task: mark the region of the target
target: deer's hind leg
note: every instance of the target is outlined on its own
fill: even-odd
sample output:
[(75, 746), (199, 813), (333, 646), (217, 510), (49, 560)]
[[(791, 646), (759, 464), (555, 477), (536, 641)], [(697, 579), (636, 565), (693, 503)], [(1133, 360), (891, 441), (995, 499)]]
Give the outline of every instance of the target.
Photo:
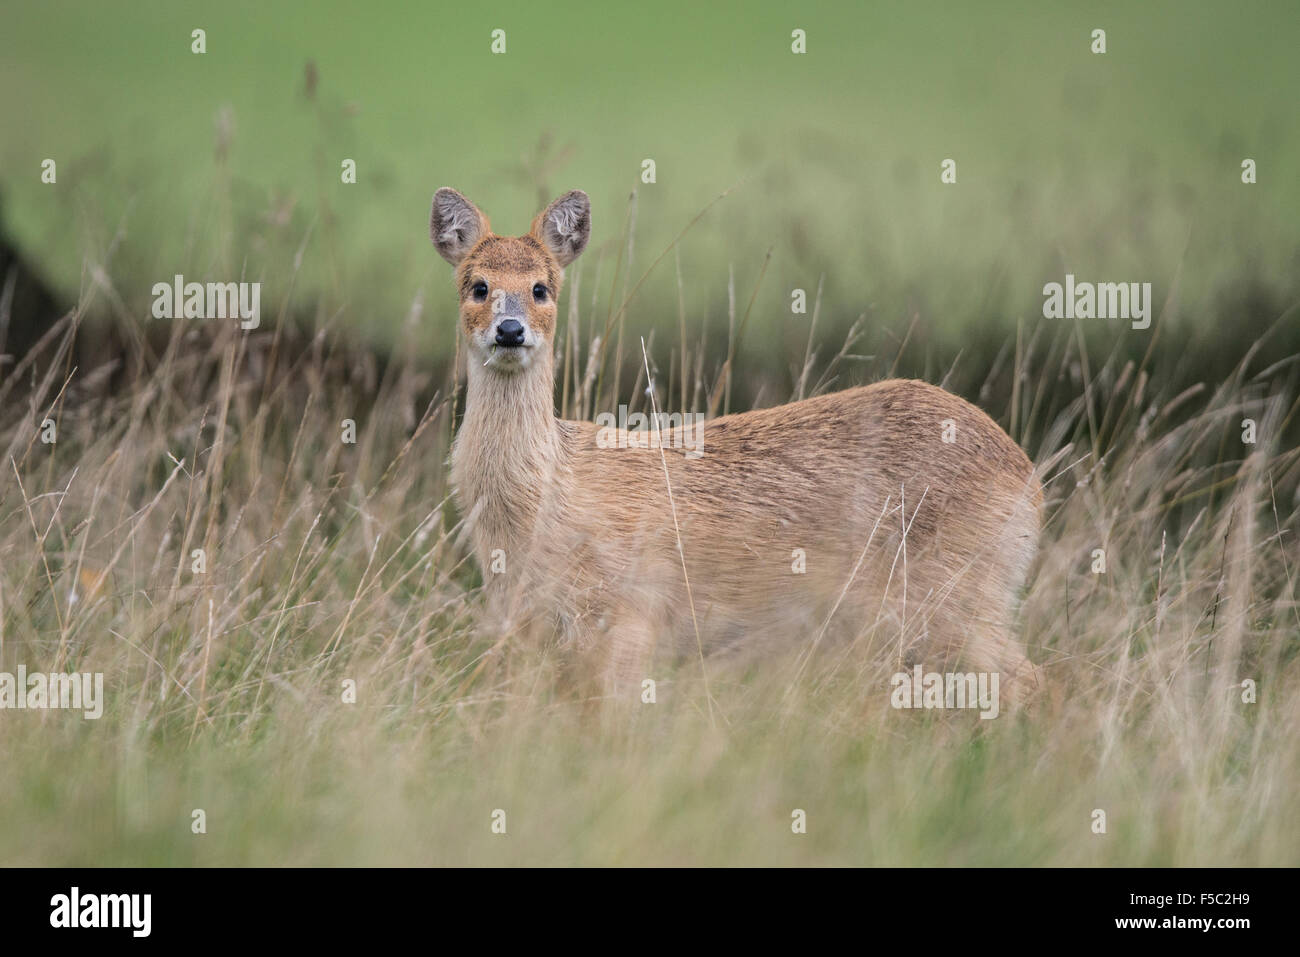
[(603, 651), (601, 682), (605, 696), (615, 700), (633, 702), (639, 701), (643, 680), (650, 678), (655, 649), (655, 631), (648, 617), (634, 610), (628, 609), (619, 612), (601, 640)]

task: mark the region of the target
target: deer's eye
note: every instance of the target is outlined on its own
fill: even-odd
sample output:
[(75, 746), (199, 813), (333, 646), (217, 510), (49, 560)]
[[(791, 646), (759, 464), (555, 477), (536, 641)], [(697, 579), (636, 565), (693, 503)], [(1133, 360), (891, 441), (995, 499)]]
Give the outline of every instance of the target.
[(486, 300), (488, 293), (488, 284), (484, 281), (480, 280), (471, 285), (471, 293), (475, 302), (482, 302)]
[(532, 291), (535, 301), (540, 303), (546, 301), (548, 293), (547, 287), (541, 283), (536, 283), (533, 287)]

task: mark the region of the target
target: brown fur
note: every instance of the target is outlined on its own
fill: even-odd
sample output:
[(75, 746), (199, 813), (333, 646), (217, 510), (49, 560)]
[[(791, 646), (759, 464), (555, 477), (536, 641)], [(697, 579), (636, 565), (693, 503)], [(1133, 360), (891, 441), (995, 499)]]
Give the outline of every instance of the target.
[[(523, 238), (503, 239), (484, 229), (459, 260), (462, 324), (468, 336), (493, 319), (467, 297), (468, 284), (478, 278), (520, 295), (542, 280), (554, 291), (544, 306), (528, 302), (527, 320), (546, 342), (527, 368), (505, 373), (470, 360), (466, 413), (453, 450), (453, 479), (493, 609), (509, 630), (538, 623), (582, 647), (600, 649), (608, 677), (623, 689), (640, 683), (654, 649), (683, 654), (703, 651), (806, 649), (821, 641), (862, 640), (864, 655), (879, 653), (941, 669), (958, 661), (975, 670), (998, 671), (1013, 700), (1037, 684), (1037, 675), (1012, 631), (1016, 605), (1040, 536), (1041, 487), (1024, 452), (982, 410), (919, 380), (894, 380), (710, 421), (703, 426), (703, 456), (689, 458), (665, 436), (664, 448), (599, 448), (596, 424), (554, 418), (552, 343), (561, 267), (547, 248), (543, 224), (551, 205)], [(945, 419), (956, 424), (956, 442), (942, 442)], [(506, 556), (505, 573), (490, 571), (497, 548)], [(806, 573), (792, 571), (796, 548), (806, 554)]]

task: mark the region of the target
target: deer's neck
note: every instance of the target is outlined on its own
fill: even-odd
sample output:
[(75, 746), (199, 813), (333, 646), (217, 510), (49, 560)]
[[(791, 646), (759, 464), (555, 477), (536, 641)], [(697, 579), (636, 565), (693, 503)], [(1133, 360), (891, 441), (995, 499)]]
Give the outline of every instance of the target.
[(463, 513), (470, 518), (473, 539), (481, 562), (498, 548), (517, 561), (529, 545), (543, 503), (552, 494), (560, 461), (559, 435), (553, 408), (553, 372), (549, 355), (542, 354), (532, 366), (513, 375), (500, 375), (471, 361), (468, 375), (466, 409), (453, 451), (453, 477)]

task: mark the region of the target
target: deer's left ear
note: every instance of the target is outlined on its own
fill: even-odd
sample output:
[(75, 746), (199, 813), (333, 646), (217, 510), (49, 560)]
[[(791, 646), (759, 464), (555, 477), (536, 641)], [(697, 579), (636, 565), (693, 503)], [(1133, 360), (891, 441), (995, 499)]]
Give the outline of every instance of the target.
[(532, 223), (531, 234), (549, 250), (561, 266), (566, 266), (579, 256), (588, 242), (591, 226), (589, 197), (582, 190), (573, 190), (553, 201)]

